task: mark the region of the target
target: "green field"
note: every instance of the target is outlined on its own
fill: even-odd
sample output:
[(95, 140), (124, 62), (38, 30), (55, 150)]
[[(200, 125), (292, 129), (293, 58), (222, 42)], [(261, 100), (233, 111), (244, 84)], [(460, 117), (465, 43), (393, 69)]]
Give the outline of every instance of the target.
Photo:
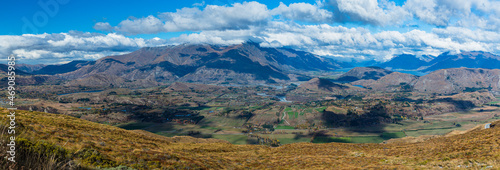
[(316, 108), (315, 110), (319, 112), (323, 112), (327, 107), (325, 105), (324, 107)]
[(295, 129), (295, 127), (291, 126), (282, 125), (278, 125), (275, 129)]

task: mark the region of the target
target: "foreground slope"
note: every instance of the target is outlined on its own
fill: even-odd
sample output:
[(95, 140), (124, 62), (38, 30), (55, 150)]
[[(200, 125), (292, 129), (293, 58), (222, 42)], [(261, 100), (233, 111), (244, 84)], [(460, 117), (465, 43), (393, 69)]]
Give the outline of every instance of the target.
[[(109, 167), (123, 165), (140, 169), (151, 169), (163, 167), (199, 169), (214, 168), (218, 169), (227, 168), (241, 169), (247, 167), (255, 169), (278, 169), (282, 168), (301, 169), (317, 169), (321, 168), (326, 169), (381, 168), (385, 169), (390, 168), (456, 168), (460, 167), (479, 168), (500, 168), (500, 121), (494, 122), (490, 129), (477, 129), (466, 133), (453, 136), (433, 138), (423, 142), (415, 143), (391, 144), (352, 144), (336, 143), (320, 144), (302, 143), (290, 144), (273, 148), (265, 146), (249, 145), (233, 145), (223, 141), (180, 137), (168, 138), (142, 131), (129, 131), (115, 127), (90, 122), (68, 116), (37, 112), (18, 111), (17, 119), (19, 124), (18, 130), (22, 131), (18, 138), (19, 153), (31, 152), (42, 157), (50, 157), (59, 162), (71, 160), (72, 164), (90, 168), (101, 167)], [(20, 155), (18, 160), (22, 163), (29, 164), (23, 160), (30, 160), (28, 155)], [(1, 122), (5, 122), (7, 110), (1, 110)], [(7, 165), (4, 155), (0, 155), (2, 159), (0, 164), (4, 169)], [(6, 154), (3, 147), (0, 154)], [(39, 148), (50, 148), (43, 150)]]

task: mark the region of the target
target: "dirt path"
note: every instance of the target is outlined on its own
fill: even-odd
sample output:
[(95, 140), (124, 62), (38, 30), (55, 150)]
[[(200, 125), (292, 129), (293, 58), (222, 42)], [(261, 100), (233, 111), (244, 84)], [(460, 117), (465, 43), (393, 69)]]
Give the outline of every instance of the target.
[(282, 120), (284, 120), (289, 126), (290, 124), (289, 123), (285, 118), (286, 114), (284, 110), (283, 112), (283, 115)]

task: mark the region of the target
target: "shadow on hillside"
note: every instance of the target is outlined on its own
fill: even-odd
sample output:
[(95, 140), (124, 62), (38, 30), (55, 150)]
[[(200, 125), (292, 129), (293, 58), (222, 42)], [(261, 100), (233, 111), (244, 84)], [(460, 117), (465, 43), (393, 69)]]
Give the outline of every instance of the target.
[(325, 125), (329, 127), (360, 127), (364, 129), (367, 127), (380, 127), (375, 125), (382, 125), (386, 122), (390, 122), (390, 116), (387, 115), (383, 106), (379, 104), (371, 108), (368, 113), (360, 114), (349, 112), (346, 114), (341, 114), (335, 113), (331, 111), (323, 111), (321, 117)]
[(238, 119), (245, 119), (245, 122), (249, 122), (247, 121), (249, 120), (256, 115), (251, 112), (247, 111), (244, 111), (235, 117)]
[(438, 99), (430, 101), (433, 102), (440, 102), (453, 104), (455, 107), (456, 108), (460, 110), (465, 110), (470, 109), (474, 107), (475, 107), (474, 103), (470, 101), (459, 100), (455, 100), (451, 98), (445, 98), (441, 99)]
[[(459, 110), (466, 110), (475, 107), (474, 103), (470, 101), (461, 100), (457, 100), (450, 98), (443, 98), (439, 99), (436, 99), (428, 101), (428, 103), (449, 103), (453, 105)], [(421, 99), (416, 100), (404, 97), (399, 97), (401, 98), (395, 98), (394, 101), (406, 102), (413, 102), (417, 104), (419, 104), (423, 102), (425, 100)]]
[(125, 127), (120, 127), (129, 130), (141, 129), (144, 130), (154, 133), (166, 131), (171, 131), (176, 130), (171, 122), (161, 123), (143, 122), (140, 122), (136, 123), (130, 124)]
[(350, 112), (346, 114), (331, 112), (333, 111), (323, 111), (321, 118), (325, 125), (331, 128), (343, 127), (347, 127), (346, 130), (354, 132), (363, 132), (378, 133), (382, 133), (386, 132), (384, 129), (387, 123), (391, 122), (391, 118), (386, 114), (384, 106), (379, 104), (372, 107), (368, 113), (360, 114)]
[(214, 136), (211, 134), (206, 134), (202, 133), (199, 131), (188, 131), (187, 134), (187, 136), (189, 136), (197, 138), (211, 138)]

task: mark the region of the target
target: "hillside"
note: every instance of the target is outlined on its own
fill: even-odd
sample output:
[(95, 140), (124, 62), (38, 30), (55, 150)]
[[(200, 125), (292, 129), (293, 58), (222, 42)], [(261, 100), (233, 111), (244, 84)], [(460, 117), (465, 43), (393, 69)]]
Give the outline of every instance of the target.
[(353, 82), (350, 84), (356, 85), (360, 85), (364, 87), (373, 89), (375, 90), (392, 91), (411, 90), (411, 86), (418, 77), (414, 75), (397, 72), (394, 72), (384, 76), (377, 80), (361, 80)]
[[(19, 165), (32, 166), (42, 165), (54, 169), (86, 167), (90, 168), (126, 166), (138, 169), (164, 168), (199, 169), (213, 168), (217, 169), (232, 168), (278, 169), (283, 168), (301, 169), (308, 168), (318, 169), (331, 168), (341, 169), (364, 168), (400, 169), (459, 168), (500, 168), (500, 150), (498, 138), (500, 134), (500, 121), (492, 123), (492, 128), (471, 130), (467, 133), (429, 139), (423, 142), (413, 143), (379, 144), (354, 144), (336, 143), (320, 144), (302, 143), (290, 144), (274, 148), (257, 145), (234, 145), (218, 140), (197, 139), (190, 137), (179, 137), (169, 138), (142, 131), (130, 131), (111, 126), (94, 123), (67, 116), (38, 112), (18, 111), (16, 119), (20, 125), (17, 141), (19, 152), (24, 154), (18, 155)], [(8, 110), (2, 110), (1, 118), (4, 123)], [(0, 165), (5, 169), (5, 161), (1, 161)], [(4, 157), (6, 152), (2, 151), (0, 156)]]
[(197, 84), (189, 83), (175, 82), (163, 90), (163, 92), (169, 92), (176, 91), (180, 92), (193, 91), (215, 91), (223, 89), (227, 89), (225, 87), (212, 85)]
[(255, 43), (244, 43), (242, 44), (227, 46), (205, 45), (184, 45), (143, 48), (131, 53), (123, 55), (105, 57), (71, 72), (67, 72), (58, 76), (68, 79), (75, 79), (88, 77), (95, 74), (101, 74), (118, 76), (128, 80), (147, 79), (151, 79), (160, 82), (171, 82), (176, 81), (206, 83), (232, 82), (239, 83), (269, 83), (289, 81), (294, 81), (308, 78), (301, 75), (303, 71), (329, 71), (342, 67), (331, 59), (322, 58), (309, 53), (294, 50), (285, 48), (273, 48), (261, 47)]
[[(0, 64), (0, 75), (7, 75), (8, 71), (9, 73), (9, 68), (8, 68), (9, 66), (5, 64)], [(12, 70), (18, 75), (32, 75), (24, 71), (20, 70)]]
[(481, 90), (487, 90), (495, 94), (500, 94), (500, 70), (496, 69), (484, 69), (462, 68), (457, 68), (441, 69), (420, 77), (409, 74), (397, 72), (393, 72), (383, 69), (379, 69), (373, 70), (369, 68), (362, 67), (360, 68), (355, 68), (341, 76), (337, 81), (344, 80), (351, 80), (348, 84), (355, 85), (359, 85), (369, 89), (385, 91), (412, 91), (426, 93), (449, 94), (464, 92), (471, 92)]
[(63, 85), (68, 86), (80, 87), (101, 88), (131, 88), (152, 87), (158, 86), (161, 84), (151, 79), (143, 79), (135, 80), (131, 81), (115, 75), (95, 74), (84, 78), (68, 81)]
[(500, 68), (500, 56), (496, 55), (486, 52), (463, 52), (463, 53), (452, 55), (448, 53), (444, 53), (439, 56), (433, 60), (429, 62), (430, 66), (422, 71), (428, 72), (437, 70), (441, 69), (454, 68), (466, 67), (467, 68), (476, 68), (493, 69)]
[(444, 69), (433, 72), (427, 75), (421, 77), (415, 82), (413, 86), (414, 90), (421, 92), (434, 93), (456, 93), (464, 91), (474, 91), (483, 89), (487, 89), (497, 94), (500, 89), (499, 83), (500, 79), (500, 70), (496, 69), (491, 70), (489, 69), (481, 69), (459, 68), (453, 68), (451, 69)]
[(314, 78), (298, 86), (297, 90), (309, 90), (316, 91), (318, 90), (332, 92), (336, 92), (350, 88), (347, 86), (331, 82), (330, 80), (317, 78)]

